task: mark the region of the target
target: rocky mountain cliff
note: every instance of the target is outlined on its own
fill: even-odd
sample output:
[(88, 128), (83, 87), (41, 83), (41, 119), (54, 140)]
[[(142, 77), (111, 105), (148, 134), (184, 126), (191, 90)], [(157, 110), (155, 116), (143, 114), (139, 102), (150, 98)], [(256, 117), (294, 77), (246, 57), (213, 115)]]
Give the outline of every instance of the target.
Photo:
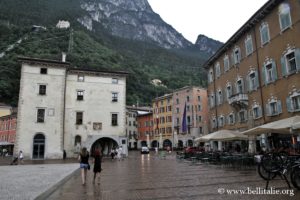
[(200, 52), (204, 52), (208, 54), (209, 55), (213, 55), (218, 49), (219, 48), (223, 45), (223, 43), (200, 34), (197, 39), (195, 45), (195, 46)]
[(113, 35), (124, 38), (156, 43), (163, 48), (186, 48), (193, 45), (180, 34), (171, 26), (164, 22), (158, 14), (154, 13), (147, 0), (96, 0), (92, 1), (86, 0), (81, 2), (80, 7), (88, 13), (77, 20), (89, 30), (93, 30), (93, 25), (96, 23), (101, 23), (105, 29), (109, 31)]

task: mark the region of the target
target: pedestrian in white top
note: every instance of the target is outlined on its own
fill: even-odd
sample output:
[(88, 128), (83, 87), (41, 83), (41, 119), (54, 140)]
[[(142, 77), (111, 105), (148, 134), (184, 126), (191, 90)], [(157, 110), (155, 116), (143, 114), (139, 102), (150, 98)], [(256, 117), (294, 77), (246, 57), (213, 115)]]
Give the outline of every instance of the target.
[(123, 150), (121, 145), (117, 150), (117, 156), (119, 161), (120, 161), (122, 157), (122, 154)]
[(21, 150), (19, 153), (19, 160), (20, 164), (23, 164), (24, 163), (23, 158), (24, 158), (23, 153)]

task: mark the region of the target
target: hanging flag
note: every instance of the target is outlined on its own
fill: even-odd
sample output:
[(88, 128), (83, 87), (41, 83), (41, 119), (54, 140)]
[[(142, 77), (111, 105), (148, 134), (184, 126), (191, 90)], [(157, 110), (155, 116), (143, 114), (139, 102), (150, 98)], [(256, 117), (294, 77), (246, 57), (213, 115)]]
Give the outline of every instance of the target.
[(186, 115), (186, 101), (185, 103), (183, 115), (182, 122), (182, 133), (186, 133), (187, 132), (187, 128)]

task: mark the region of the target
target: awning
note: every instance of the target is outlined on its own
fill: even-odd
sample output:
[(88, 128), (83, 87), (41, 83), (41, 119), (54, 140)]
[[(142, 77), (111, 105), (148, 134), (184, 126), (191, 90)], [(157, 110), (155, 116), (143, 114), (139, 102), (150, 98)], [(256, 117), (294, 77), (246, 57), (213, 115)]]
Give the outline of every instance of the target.
[(295, 116), (293, 117), (292, 117), (276, 121), (265, 124), (248, 130), (243, 132), (242, 133), (246, 135), (258, 135), (266, 133), (274, 133), (291, 134), (291, 129), (297, 129), (298, 125), (300, 128), (300, 116)]
[(230, 130), (220, 130), (215, 132), (214, 132), (204, 136), (196, 138), (195, 141), (203, 141), (201, 142), (210, 141), (222, 141), (239, 140), (248, 140), (248, 136), (244, 135), (238, 131)]
[(0, 146), (5, 146), (14, 145), (14, 143), (12, 143), (5, 141), (0, 141)]

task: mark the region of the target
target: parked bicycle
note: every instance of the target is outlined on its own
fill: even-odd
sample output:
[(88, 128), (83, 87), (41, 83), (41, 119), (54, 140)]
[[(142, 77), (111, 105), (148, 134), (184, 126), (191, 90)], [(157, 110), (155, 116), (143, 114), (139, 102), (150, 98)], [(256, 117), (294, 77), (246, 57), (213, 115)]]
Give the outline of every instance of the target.
[(267, 153), (262, 156), (261, 159), (260, 163), (258, 165), (258, 172), (261, 177), (268, 182), (266, 184), (266, 190), (268, 187), (269, 181), (273, 179), (277, 176), (279, 176), (285, 180), (290, 188), (290, 184), (288, 179), (287, 178), (288, 175), (290, 175), (290, 179), (292, 183), (295, 188), (300, 189), (300, 157), (290, 156), (285, 152), (274, 152), (270, 153)]

